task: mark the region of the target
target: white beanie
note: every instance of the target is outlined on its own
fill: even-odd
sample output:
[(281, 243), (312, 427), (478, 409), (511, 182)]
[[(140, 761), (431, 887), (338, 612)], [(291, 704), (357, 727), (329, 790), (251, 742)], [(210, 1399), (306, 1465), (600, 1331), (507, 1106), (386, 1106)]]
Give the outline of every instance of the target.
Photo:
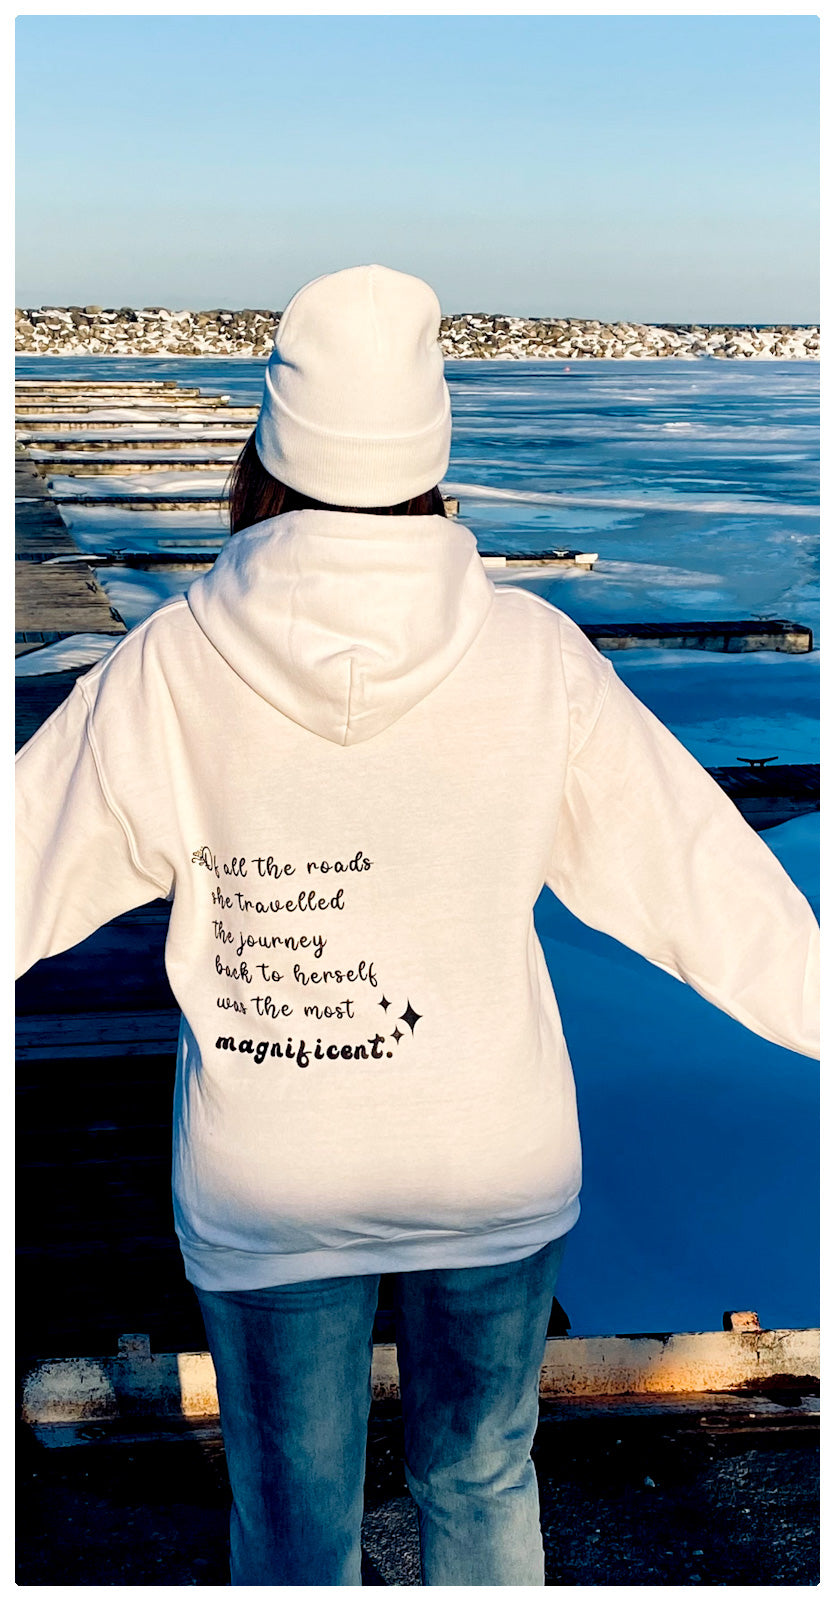
[(377, 265), (350, 268), (312, 281), (296, 292), (281, 317), (268, 367), (255, 439), (259, 460), (272, 476), (308, 497), (333, 505), (368, 507), (396, 505), (438, 485), (448, 467), (451, 431), (450, 403), (439, 342), (440, 306), (434, 291), (418, 278)]

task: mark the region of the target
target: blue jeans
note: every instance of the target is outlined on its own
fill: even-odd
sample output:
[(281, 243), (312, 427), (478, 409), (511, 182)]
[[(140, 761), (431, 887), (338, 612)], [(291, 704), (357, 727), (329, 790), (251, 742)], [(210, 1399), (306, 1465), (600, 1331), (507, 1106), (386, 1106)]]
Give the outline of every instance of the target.
[[(371, 1393), (372, 1330), (379, 1286), (378, 1275), (332, 1278), (251, 1291), (197, 1292), (216, 1372), (226, 1456), (233, 1495), (231, 1523), (231, 1581), (233, 1585), (359, 1585), (366, 1443)], [(537, 1482), (530, 1451), (538, 1419), (539, 1377), (555, 1285), (565, 1241), (560, 1238), (518, 1262), (478, 1268), (415, 1271), (394, 1277), (396, 1333), (404, 1430), (406, 1480), (418, 1509), (423, 1582), (436, 1585), (544, 1585), (544, 1564)]]

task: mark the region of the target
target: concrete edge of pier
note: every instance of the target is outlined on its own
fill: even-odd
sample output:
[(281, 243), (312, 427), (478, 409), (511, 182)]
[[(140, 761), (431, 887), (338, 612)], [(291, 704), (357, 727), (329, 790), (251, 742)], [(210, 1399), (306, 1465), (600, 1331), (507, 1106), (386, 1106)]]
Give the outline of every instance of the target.
[[(731, 1395), (755, 1402), (771, 1393), (814, 1396), (819, 1380), (819, 1330), (815, 1328), (741, 1331), (737, 1325), (720, 1331), (548, 1338), (541, 1374), (540, 1396), (544, 1401), (591, 1402), (654, 1397), (665, 1405), (686, 1396)], [(215, 1421), (219, 1414), (214, 1368), (208, 1351), (152, 1353), (146, 1335), (124, 1335), (115, 1356), (41, 1359), (25, 1375), (20, 1418), (38, 1430), (57, 1425), (82, 1425), (142, 1418), (177, 1418), (199, 1422)], [(375, 1401), (399, 1399), (399, 1379), (395, 1344), (378, 1344), (373, 1349), (372, 1390)], [(743, 1313), (734, 1318), (742, 1326), (753, 1314)]]

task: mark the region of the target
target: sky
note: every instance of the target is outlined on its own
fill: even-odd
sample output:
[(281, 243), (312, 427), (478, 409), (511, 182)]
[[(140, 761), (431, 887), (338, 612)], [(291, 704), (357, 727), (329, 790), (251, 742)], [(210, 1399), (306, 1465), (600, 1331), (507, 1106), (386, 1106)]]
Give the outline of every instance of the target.
[(801, 322), (818, 320), (818, 20), (802, 15), (193, 16), (46, 15), (22, 17), (17, 22), (18, 304), (281, 309), (303, 281), (348, 265), (376, 261), (429, 279), (447, 315), (465, 311), (653, 321)]

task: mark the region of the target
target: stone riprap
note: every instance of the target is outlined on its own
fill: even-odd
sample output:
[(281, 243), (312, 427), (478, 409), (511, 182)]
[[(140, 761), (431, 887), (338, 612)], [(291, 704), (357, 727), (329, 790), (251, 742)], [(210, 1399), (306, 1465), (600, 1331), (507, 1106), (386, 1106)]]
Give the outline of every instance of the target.
[[(467, 314), (442, 318), (441, 339), (445, 356), (458, 359), (538, 359), (573, 360), (613, 358), (819, 359), (819, 330), (818, 326), (680, 325)], [(79, 355), (264, 357), (269, 353), (280, 312), (265, 310), (172, 311), (161, 307), (105, 309), (91, 306), (15, 310), (15, 349), (20, 354)]]

